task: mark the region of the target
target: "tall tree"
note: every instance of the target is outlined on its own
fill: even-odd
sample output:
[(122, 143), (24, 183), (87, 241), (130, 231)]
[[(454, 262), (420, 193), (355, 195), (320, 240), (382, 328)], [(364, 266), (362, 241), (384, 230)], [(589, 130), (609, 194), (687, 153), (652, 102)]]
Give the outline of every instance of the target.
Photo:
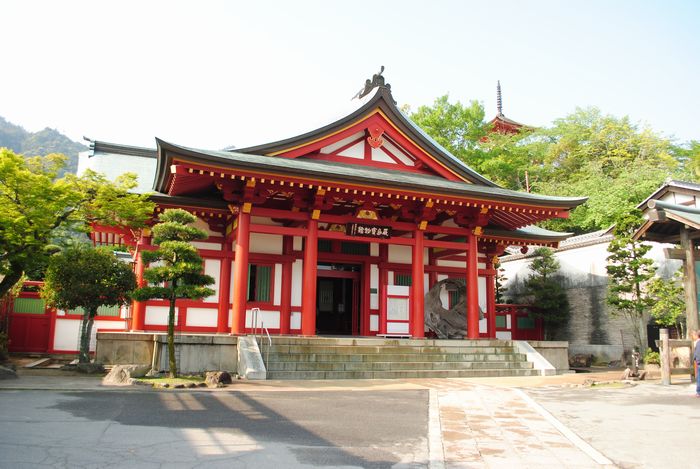
[(607, 248), (609, 252), (607, 270), (610, 282), (609, 286), (608, 303), (615, 307), (613, 314), (620, 314), (627, 319), (630, 325), (639, 350), (643, 354), (647, 346), (647, 334), (646, 327), (649, 316), (649, 310), (653, 300), (645, 289), (647, 283), (654, 277), (655, 271), (652, 260), (645, 256), (652, 247), (634, 239), (633, 235), (641, 222), (641, 213), (636, 210), (618, 219), (614, 229), (614, 237)]
[(150, 284), (138, 289), (132, 295), (136, 300), (143, 301), (155, 298), (169, 300), (168, 328), (167, 333), (170, 377), (177, 377), (177, 366), (174, 343), (175, 308), (178, 299), (199, 299), (214, 294), (213, 290), (206, 286), (214, 283), (214, 279), (210, 276), (202, 274), (203, 261), (196, 248), (189, 242), (207, 237), (207, 233), (191, 225), (196, 221), (196, 217), (181, 209), (168, 209), (159, 216), (159, 221), (152, 229), (154, 243), (159, 246), (156, 250), (142, 252), (144, 261), (148, 263), (156, 262), (162, 265), (147, 268), (144, 273), (144, 277)]
[(657, 276), (649, 283), (648, 290), (652, 303), (650, 310), (651, 316), (657, 324), (664, 326), (675, 326), (679, 333), (680, 337), (685, 337), (686, 325), (685, 321), (686, 317), (686, 308), (683, 281), (683, 269), (681, 269), (674, 274), (672, 278), (666, 279)]
[(83, 315), (80, 333), (79, 363), (86, 363), (90, 361), (89, 346), (94, 319), (100, 306), (112, 306), (126, 304), (129, 300), (128, 294), (137, 287), (135, 275), (130, 265), (118, 259), (109, 249), (96, 249), (84, 244), (78, 244), (52, 256), (47, 269), (42, 294), (48, 304), (67, 311), (81, 308)]
[(0, 252), (0, 274), (5, 276), (0, 282), (0, 297), (7, 293), (25, 272), (46, 264), (50, 253), (47, 249), (61, 232), (67, 230), (88, 230), (91, 223), (127, 227), (133, 230), (143, 227), (153, 212), (154, 204), (148, 200), (148, 196), (128, 193), (136, 184), (136, 175), (128, 173), (112, 182), (95, 172), (88, 171), (79, 177), (73, 174), (58, 175), (65, 163), (65, 156), (53, 154), (43, 157), (25, 158), (6, 149), (0, 149)]
[(556, 333), (557, 329), (566, 324), (569, 318), (570, 307), (567, 295), (557, 275), (560, 268), (559, 261), (555, 258), (551, 249), (543, 247), (534, 251), (535, 256), (529, 267), (533, 274), (525, 281), (525, 293), (532, 298), (531, 303), (535, 306), (531, 313), (543, 320), (545, 331), (545, 339), (550, 340)]

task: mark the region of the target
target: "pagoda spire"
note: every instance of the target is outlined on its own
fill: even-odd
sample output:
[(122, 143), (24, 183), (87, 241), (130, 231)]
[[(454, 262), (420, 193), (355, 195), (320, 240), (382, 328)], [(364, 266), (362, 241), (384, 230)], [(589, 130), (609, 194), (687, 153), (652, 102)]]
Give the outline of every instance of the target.
[(502, 110), (502, 97), (500, 81), (499, 79), (497, 82), (497, 113), (498, 117), (503, 115)]

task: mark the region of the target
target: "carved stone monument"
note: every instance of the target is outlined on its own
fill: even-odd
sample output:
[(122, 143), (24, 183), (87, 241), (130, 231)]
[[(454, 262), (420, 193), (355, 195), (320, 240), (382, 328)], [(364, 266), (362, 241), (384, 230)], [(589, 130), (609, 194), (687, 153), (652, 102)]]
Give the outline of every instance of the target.
[[(463, 279), (452, 279), (448, 278), (440, 281), (435, 284), (425, 296), (425, 325), (441, 339), (463, 339), (467, 334), (466, 305), (467, 294), (466, 289), (466, 281)], [(450, 309), (446, 309), (443, 305), (440, 297), (443, 290), (450, 292), (456, 292), (456, 296), (457, 300)], [(479, 319), (483, 319), (484, 315), (482, 310), (480, 309)]]

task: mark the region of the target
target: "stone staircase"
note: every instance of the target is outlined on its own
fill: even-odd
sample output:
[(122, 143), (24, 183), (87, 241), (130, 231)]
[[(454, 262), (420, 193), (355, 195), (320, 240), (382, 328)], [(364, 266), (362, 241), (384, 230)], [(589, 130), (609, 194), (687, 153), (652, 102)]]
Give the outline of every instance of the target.
[(516, 352), (511, 342), (504, 340), (435, 340), (364, 338), (317, 338), (273, 337), (271, 348), (266, 342), (262, 347), (262, 355), (266, 362), (267, 379), (372, 379), (417, 378), (485, 377), (502, 376), (530, 376), (540, 374), (527, 359), (525, 355)]

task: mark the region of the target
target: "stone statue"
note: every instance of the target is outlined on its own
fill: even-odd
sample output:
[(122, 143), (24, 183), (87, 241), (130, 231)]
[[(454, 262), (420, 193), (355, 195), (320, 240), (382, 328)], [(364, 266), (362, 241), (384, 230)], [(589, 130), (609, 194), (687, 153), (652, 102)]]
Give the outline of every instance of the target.
[[(449, 278), (440, 281), (435, 284), (425, 296), (425, 325), (441, 339), (463, 339), (467, 334), (466, 305), (466, 281), (463, 279), (453, 279)], [(449, 310), (444, 308), (440, 299), (440, 295), (443, 289), (457, 291), (458, 293), (458, 300)], [(482, 310), (480, 309), (479, 319), (483, 319), (484, 315)]]

